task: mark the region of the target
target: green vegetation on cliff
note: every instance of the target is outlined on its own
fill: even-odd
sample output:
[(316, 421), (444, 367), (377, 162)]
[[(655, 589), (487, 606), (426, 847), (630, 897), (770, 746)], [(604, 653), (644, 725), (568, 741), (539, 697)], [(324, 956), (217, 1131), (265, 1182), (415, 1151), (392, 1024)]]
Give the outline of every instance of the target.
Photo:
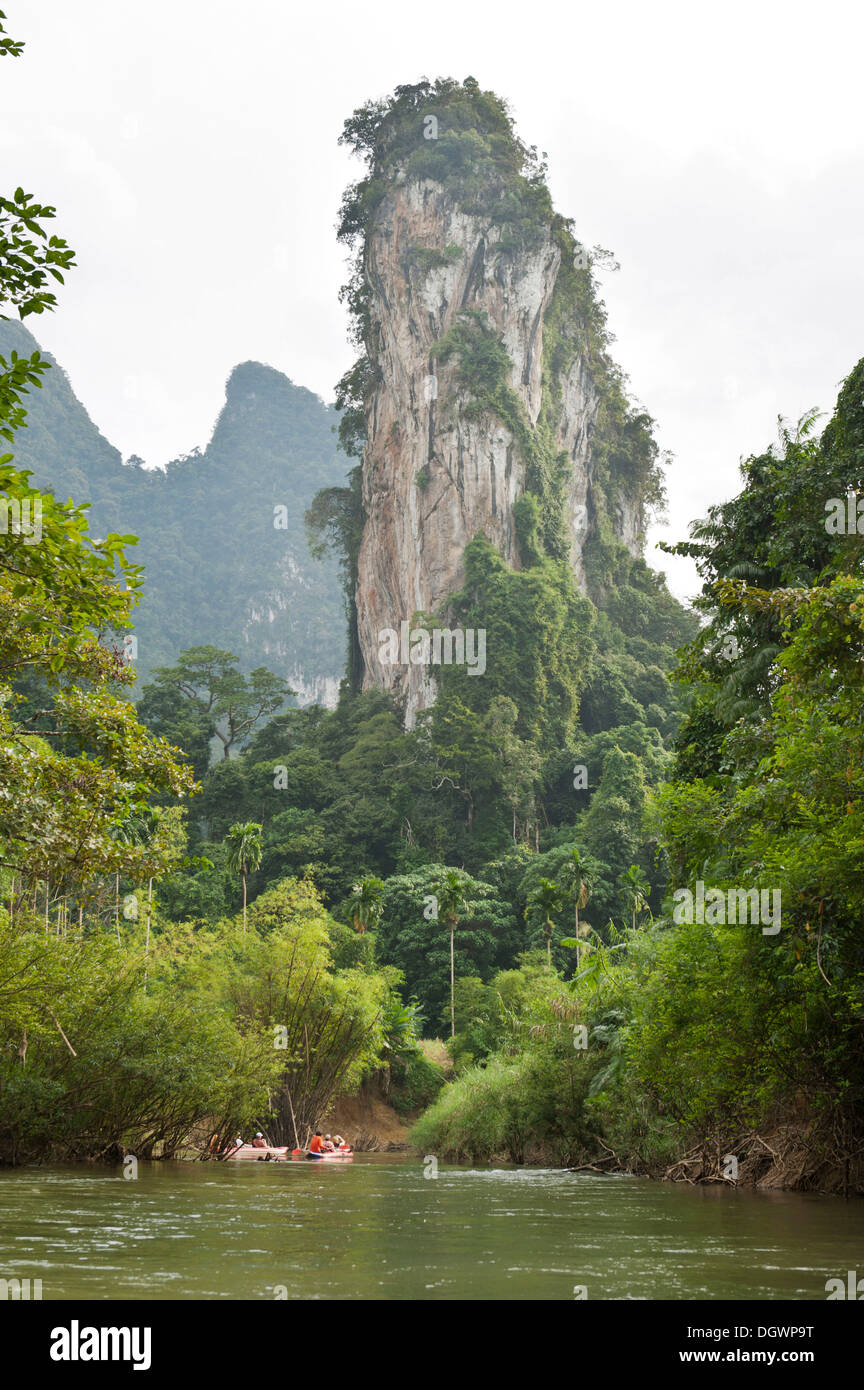
[[(592, 598), (602, 603), (604, 573), (614, 556), (612, 520), (624, 498), (638, 511), (663, 505), (664, 491), (651, 418), (628, 402), (623, 375), (610, 357), (605, 308), (598, 295), (591, 262), (610, 260), (600, 248), (589, 255), (574, 237), (573, 222), (555, 212), (547, 186), (545, 162), (519, 139), (504, 101), (469, 77), (462, 84), (449, 78), (397, 87), (391, 98), (367, 103), (346, 120), (341, 141), (366, 162), (366, 174), (345, 191), (337, 234), (353, 252), (352, 274), (342, 293), (351, 315), (352, 335), (362, 354), (337, 387), (341, 439), (346, 452), (360, 458), (365, 438), (365, 413), (378, 379), (365, 260), (366, 243), (380, 205), (395, 184), (427, 179), (440, 183), (459, 207), (499, 224), (502, 237), (489, 245), (490, 256), (522, 255), (550, 236), (561, 255), (552, 300), (545, 315), (543, 353), (543, 404), (539, 420), (532, 426), (508, 380), (511, 364), (503, 342), (479, 312), (466, 309), (438, 345), (438, 361), (457, 359), (468, 412), (493, 412), (511, 432), (526, 466), (526, 491), (540, 503), (538, 534), (546, 554), (566, 560), (570, 545), (563, 505), (570, 466), (553, 444), (564, 374), (581, 354), (600, 400), (592, 449), (592, 473), (598, 507), (588, 523), (587, 553)], [(426, 249), (427, 265), (445, 263), (456, 247), (443, 252)], [(354, 534), (359, 545), (359, 498), (353, 498)], [(411, 247), (410, 257), (421, 264), (425, 248)]]

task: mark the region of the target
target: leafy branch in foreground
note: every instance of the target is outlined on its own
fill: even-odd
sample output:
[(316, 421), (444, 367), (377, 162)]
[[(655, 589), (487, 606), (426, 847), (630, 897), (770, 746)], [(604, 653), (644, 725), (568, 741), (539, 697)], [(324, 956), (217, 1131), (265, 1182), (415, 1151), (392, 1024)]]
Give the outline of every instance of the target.
[(21, 55), (25, 44), (21, 41), (16, 41), (10, 38), (6, 33), (2, 22), (6, 17), (4, 12), (0, 10), (0, 57), (8, 56), (17, 57)]

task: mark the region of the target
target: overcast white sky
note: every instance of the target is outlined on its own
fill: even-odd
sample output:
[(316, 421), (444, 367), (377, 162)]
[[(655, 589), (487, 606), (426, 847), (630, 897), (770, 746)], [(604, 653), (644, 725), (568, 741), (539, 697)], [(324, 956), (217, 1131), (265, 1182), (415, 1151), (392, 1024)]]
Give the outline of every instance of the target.
[(54, 315), (27, 321), (45, 347), (56, 355), (97, 425), (119, 449), (157, 465), (208, 440), (232, 365), (250, 358), (266, 361), (327, 399), (352, 356), (337, 295), (345, 264), (333, 231), (342, 188), (356, 173), (355, 163), (336, 143), (344, 117), (365, 100), (424, 76), (474, 77), (509, 100), (522, 138), (548, 152), (552, 196), (583, 242), (612, 248), (622, 270), (601, 276), (617, 353), (637, 399), (657, 418), (660, 445), (677, 456), (668, 476), (669, 525), (651, 533), (648, 556), (683, 598), (699, 584), (688, 561), (670, 561), (652, 547), (657, 537), (683, 538), (689, 520), (738, 490), (738, 459), (771, 443), (778, 413), (797, 418), (810, 405), (830, 410), (840, 382), (864, 352), (864, 127), (861, 74), (864, 7), (850, 3), (636, 3), (446, 0), (301, 6), (270, 0), (150, 0), (145, 6), (122, 0), (5, 0), (7, 32), (27, 43), (23, 57), (0, 63), (0, 187), (23, 186), (58, 209), (57, 227), (79, 257)]

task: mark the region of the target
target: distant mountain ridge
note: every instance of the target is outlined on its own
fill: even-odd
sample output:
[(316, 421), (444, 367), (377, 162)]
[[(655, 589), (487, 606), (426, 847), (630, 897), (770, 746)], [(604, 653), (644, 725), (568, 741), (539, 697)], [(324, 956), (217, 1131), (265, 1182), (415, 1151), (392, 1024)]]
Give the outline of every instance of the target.
[[(339, 419), (335, 410), (270, 366), (248, 361), (234, 368), (226, 384), (226, 399), (206, 448), (171, 462), (166, 469), (146, 469), (134, 458), (127, 463), (98, 429), (73, 390), (66, 374), (46, 352), (54, 367), (26, 400), (28, 423), (12, 445), (17, 466), (31, 470), (39, 487), (90, 505), (90, 530), (99, 537), (112, 530), (140, 537), (132, 557), (145, 567), (143, 598), (135, 614), (139, 682), (147, 679), (154, 666), (171, 663), (188, 646), (206, 643), (233, 650), (245, 671), (264, 664), (290, 682), (301, 702), (335, 703), (346, 657), (346, 620), (336, 561), (312, 559), (305, 536), (304, 514), (318, 488), (343, 485), (349, 466), (332, 429)], [(40, 346), (21, 323), (0, 321), (0, 354), (28, 355)]]

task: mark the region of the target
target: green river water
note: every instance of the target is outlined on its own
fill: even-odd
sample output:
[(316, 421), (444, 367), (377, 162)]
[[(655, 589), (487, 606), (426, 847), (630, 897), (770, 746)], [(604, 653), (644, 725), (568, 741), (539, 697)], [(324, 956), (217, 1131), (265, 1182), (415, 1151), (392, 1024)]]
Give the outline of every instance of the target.
[(826, 1299), (825, 1279), (864, 1269), (864, 1203), (800, 1195), (685, 1186), (549, 1170), (440, 1166), (437, 1178), (426, 1178), (420, 1157), (359, 1155), (352, 1165), (191, 1163), (141, 1164), (133, 1181), (114, 1168), (48, 1167), (0, 1172), (0, 1277), (42, 1278), (42, 1299), (470, 1299), (573, 1300), (575, 1286), (585, 1286), (588, 1300)]

